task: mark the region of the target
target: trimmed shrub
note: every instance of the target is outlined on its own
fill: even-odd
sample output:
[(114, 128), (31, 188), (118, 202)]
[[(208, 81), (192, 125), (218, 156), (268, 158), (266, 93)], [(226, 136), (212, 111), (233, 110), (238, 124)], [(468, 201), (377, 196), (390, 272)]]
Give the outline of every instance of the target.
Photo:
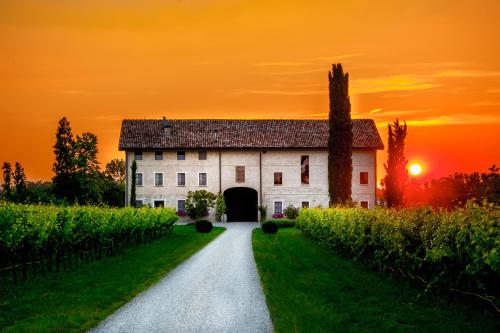
[(295, 220), (285, 219), (277, 219), (275, 220), (269, 220), (264, 222), (266, 222), (271, 221), (277, 224), (279, 228), (282, 228), (295, 227), (296, 223), (296, 221)]
[(291, 205), (290, 205), (284, 209), (284, 215), (289, 219), (296, 219), (299, 213), (299, 208), (294, 207)]
[(272, 234), (276, 234), (279, 228), (277, 223), (273, 221), (267, 221), (263, 223), (261, 227), (264, 233)]
[(429, 208), (395, 210), (382, 208), (369, 210), (358, 208), (312, 209), (301, 210), (296, 225), (306, 234), (333, 249), (364, 262), (377, 269), (398, 272), (403, 276), (410, 277), (424, 284), (427, 290), (452, 290), (470, 294), (477, 294), (493, 303), (500, 304), (500, 232), (500, 207), (492, 205), (478, 205), (470, 203), (465, 207), (451, 212), (433, 210)]
[(198, 220), (200, 221), (196, 221), (195, 226), (196, 231), (200, 233), (209, 233), (213, 229), (213, 225), (210, 221), (206, 220)]

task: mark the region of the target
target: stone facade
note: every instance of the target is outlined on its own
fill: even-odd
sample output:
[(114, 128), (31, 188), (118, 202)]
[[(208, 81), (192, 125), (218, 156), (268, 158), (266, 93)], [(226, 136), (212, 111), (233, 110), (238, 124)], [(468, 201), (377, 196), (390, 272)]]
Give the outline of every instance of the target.
[[(143, 160), (136, 160), (138, 173), (142, 174), (142, 185), (136, 187), (136, 198), (146, 205), (162, 204), (168, 207), (178, 207), (179, 201), (185, 199), (189, 191), (203, 189), (215, 193), (223, 192), (231, 188), (250, 188), (256, 191), (258, 206), (267, 206), (268, 217), (274, 213), (276, 208), (284, 208), (290, 205), (301, 207), (307, 203), (308, 207), (328, 206), (328, 153), (326, 149), (268, 150), (239, 149), (229, 150), (210, 150), (206, 151), (206, 160), (199, 160), (199, 150), (185, 150), (185, 160), (178, 160), (178, 150), (141, 151)], [(354, 150), (352, 156), (353, 164), (352, 199), (371, 208), (375, 206), (376, 182), (376, 149), (367, 149), (363, 150)], [(127, 176), (127, 204), (130, 193), (131, 176), (129, 171), (132, 162), (135, 158), (135, 151), (127, 150), (126, 154)], [(309, 156), (309, 184), (302, 184), (301, 156)], [(236, 166), (244, 166), (245, 181), (238, 182), (236, 176)], [(178, 185), (178, 173), (185, 173), (185, 185)], [(275, 184), (275, 171), (282, 174), (282, 184)], [(199, 185), (200, 173), (206, 173), (206, 185)], [(155, 184), (155, 173), (162, 174), (162, 184)], [(154, 159), (161, 156), (161, 160)], [(361, 176), (361, 172), (368, 173)]]

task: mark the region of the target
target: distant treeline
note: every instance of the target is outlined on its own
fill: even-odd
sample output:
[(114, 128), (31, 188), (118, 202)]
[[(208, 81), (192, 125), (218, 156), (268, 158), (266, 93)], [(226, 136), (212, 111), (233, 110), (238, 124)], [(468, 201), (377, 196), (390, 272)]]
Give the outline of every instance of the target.
[(3, 183), (0, 198), (6, 201), (19, 203), (66, 204), (93, 204), (113, 206), (124, 206), (125, 184), (125, 162), (121, 159), (114, 159), (107, 164), (102, 172), (97, 157), (98, 150), (97, 145), (98, 141), (96, 134), (86, 133), (73, 137), (69, 122), (65, 117), (60, 120), (56, 135), (56, 142), (54, 146), (55, 161), (53, 165), (54, 176), (51, 182), (35, 182), (27, 181), (22, 165), (18, 162), (12, 167), (11, 163), (5, 161), (2, 165)]
[(414, 179), (410, 180), (405, 191), (405, 200), (406, 206), (415, 206), (430, 205), (436, 208), (444, 208), (449, 210), (458, 207), (462, 207), (470, 200), (481, 203), (485, 200), (496, 205), (500, 205), (500, 179), (499, 168), (494, 165), (489, 168), (488, 172), (458, 173), (430, 181), (423, 184)]

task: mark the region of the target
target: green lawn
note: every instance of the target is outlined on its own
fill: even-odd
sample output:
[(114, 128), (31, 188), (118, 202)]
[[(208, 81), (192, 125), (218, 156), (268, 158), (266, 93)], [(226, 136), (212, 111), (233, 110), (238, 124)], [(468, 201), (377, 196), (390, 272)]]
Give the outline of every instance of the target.
[(307, 238), (296, 228), (279, 229), (276, 235), (264, 234), (259, 228), (253, 231), (253, 245), (256, 261), (274, 326), (276, 332), (483, 332), (500, 332), (500, 316), (487, 315), (483, 311), (424, 294), (418, 297), (423, 292), (404, 281), (392, 278), (386, 274), (375, 272), (358, 262), (345, 258)]
[(29, 281), (21, 286), (0, 294), (0, 332), (77, 332), (84, 331), (96, 325), (136, 295), (163, 277), (168, 272), (200, 249), (222, 232), (224, 228), (216, 228), (209, 234), (196, 233), (193, 226), (175, 226), (173, 234), (151, 244), (131, 249), (120, 255), (89, 264), (73, 271), (50, 275), (39, 281)]

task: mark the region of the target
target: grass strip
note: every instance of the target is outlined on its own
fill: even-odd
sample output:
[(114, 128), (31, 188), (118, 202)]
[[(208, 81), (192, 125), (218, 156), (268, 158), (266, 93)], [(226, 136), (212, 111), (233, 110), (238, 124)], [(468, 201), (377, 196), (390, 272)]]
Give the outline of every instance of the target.
[(193, 226), (176, 226), (171, 235), (147, 245), (131, 249), (118, 256), (109, 258), (83, 266), (73, 271), (50, 274), (38, 280), (29, 281), (18, 287), (2, 291), (0, 295), (0, 332), (82, 332), (95, 326), (121, 306), (162, 278), (168, 272), (195, 253), (224, 231), (224, 228), (215, 228), (211, 233), (205, 234), (197, 233)]

